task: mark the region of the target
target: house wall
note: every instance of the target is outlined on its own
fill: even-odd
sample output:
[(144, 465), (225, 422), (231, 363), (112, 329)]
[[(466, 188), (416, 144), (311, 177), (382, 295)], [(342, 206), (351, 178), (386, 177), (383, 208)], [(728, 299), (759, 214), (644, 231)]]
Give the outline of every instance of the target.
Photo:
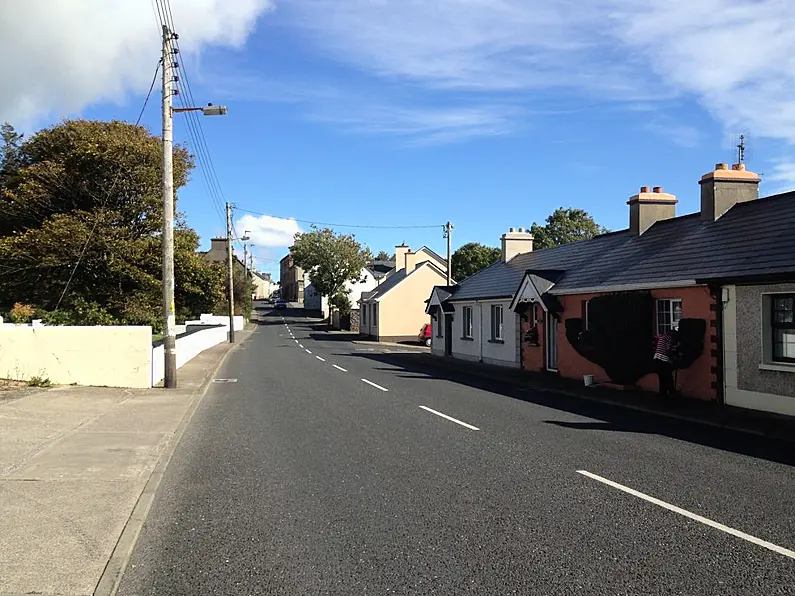
[(0, 376), (11, 379), (28, 380), (35, 376), (49, 379), (53, 384), (143, 388), (149, 388), (151, 378), (152, 340), (151, 326), (38, 326), (18, 325), (0, 327)]
[(760, 286), (728, 286), (724, 288), (723, 336), (724, 360), (724, 401), (729, 405), (795, 416), (795, 364), (771, 362), (766, 327), (769, 323), (769, 312), (763, 295), (780, 292), (795, 292), (795, 282)]
[[(677, 390), (687, 397), (705, 400), (716, 400), (717, 362), (716, 313), (713, 299), (706, 287), (693, 287), (651, 290), (653, 299), (677, 298), (682, 300), (682, 318), (703, 318), (707, 324), (704, 341), (704, 351), (691, 367), (677, 372)], [(566, 318), (582, 318), (583, 302), (601, 294), (557, 296), (564, 309), (557, 327), (558, 359), (558, 374), (567, 378), (580, 379), (586, 374), (593, 375), (597, 383), (610, 383), (611, 381), (602, 368), (581, 356), (570, 344), (566, 337), (565, 326)], [(523, 346), (523, 367), (529, 370), (543, 370), (545, 366), (545, 338), (543, 324), (539, 324), (539, 348)], [(636, 385), (640, 390), (657, 392), (658, 388), (657, 375), (651, 374), (640, 379)]]
[[(455, 302), (455, 314), (453, 326), (453, 357), (469, 360), (480, 361), (491, 364), (519, 367), (520, 363), (519, 354), (519, 338), (520, 328), (518, 315), (509, 309), (510, 299), (503, 300), (460, 302)], [(503, 305), (503, 342), (491, 341), (491, 305)], [(473, 340), (464, 339), (464, 322), (463, 309), (468, 306), (473, 308)], [(443, 352), (444, 346), (443, 339), (440, 346)]]
[(376, 334), (381, 341), (399, 341), (416, 340), (423, 324), (428, 323), (431, 319), (425, 312), (426, 305), (425, 301), (432, 291), (434, 286), (443, 284), (446, 279), (430, 266), (424, 266), (417, 269), (376, 301), (379, 305), (378, 328)]

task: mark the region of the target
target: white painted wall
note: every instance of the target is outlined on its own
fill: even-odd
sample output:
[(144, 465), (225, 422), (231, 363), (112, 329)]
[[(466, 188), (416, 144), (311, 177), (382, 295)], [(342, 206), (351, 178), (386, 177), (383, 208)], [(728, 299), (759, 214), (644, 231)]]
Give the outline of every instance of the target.
[(150, 386), (151, 374), (152, 342), (151, 326), (52, 326), (4, 325), (0, 330), (0, 376), (13, 379), (28, 380), (35, 376), (47, 378), (54, 384), (66, 385), (70, 384), (117, 387), (145, 388)]
[[(229, 315), (224, 315), (200, 314), (200, 320), (196, 321), (186, 321), (186, 325), (196, 325), (200, 324), (215, 325), (224, 325), (228, 330), (229, 324)], [(245, 325), (245, 321), (243, 316), (236, 315), (234, 318), (234, 327), (235, 331), (242, 331)]]
[[(177, 368), (181, 367), (203, 351), (228, 340), (228, 326), (216, 327), (208, 327), (208, 328), (177, 339)], [(150, 386), (154, 386), (164, 378), (164, 349), (162, 345), (151, 348), (151, 367)]]
[[(455, 314), (453, 326), (453, 357), (469, 360), (476, 360), (491, 364), (509, 366), (519, 368), (520, 364), (518, 347), (519, 323), (519, 317), (509, 309), (510, 299), (505, 300), (461, 302), (455, 302)], [(491, 308), (493, 304), (503, 305), (503, 342), (490, 342), (491, 336)], [(473, 308), (473, 332), (471, 341), (463, 339), (464, 329), (464, 309), (467, 305)], [(444, 347), (443, 340), (438, 340), (443, 351)]]

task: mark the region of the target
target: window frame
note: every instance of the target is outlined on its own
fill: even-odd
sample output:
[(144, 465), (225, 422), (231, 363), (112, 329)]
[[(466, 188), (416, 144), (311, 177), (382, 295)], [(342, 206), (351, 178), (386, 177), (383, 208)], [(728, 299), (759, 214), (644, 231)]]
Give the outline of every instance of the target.
[(363, 309), (362, 310), (362, 319), (361, 324), (362, 326), (366, 326), (368, 325), (368, 321), (367, 314), (369, 304), (365, 304)]
[[(504, 342), (504, 306), (501, 304), (492, 304), (490, 307), (491, 322), (490, 320), (491, 332), (491, 342)], [(499, 322), (496, 316), (497, 312), (499, 312)]]
[(462, 338), (468, 340), (474, 339), (473, 335), (474, 329), (474, 323), (473, 319), (474, 311), (473, 306), (462, 306)]
[[(655, 300), (655, 331), (657, 336), (661, 335), (667, 331), (678, 329), (679, 323), (683, 317), (683, 302), (681, 298), (660, 298)], [(661, 328), (660, 311), (660, 304), (668, 304), (668, 311), (663, 311), (670, 319), (664, 323), (665, 328)], [(678, 303), (679, 307), (679, 317), (674, 327), (674, 321), (675, 303)]]
[[(769, 295), (770, 301), (770, 309), (769, 313), (770, 317), (768, 328), (770, 335), (770, 360), (774, 363), (778, 363), (795, 364), (795, 357), (781, 356), (776, 356), (776, 347), (779, 342), (776, 341), (776, 332), (779, 330), (791, 330), (795, 331), (795, 293), (778, 293)], [(792, 310), (790, 310), (792, 322), (776, 322), (776, 316), (777, 312), (788, 312), (776, 308), (776, 300), (792, 300)]]
[(379, 326), (378, 325), (378, 303), (374, 303), (370, 306), (372, 307), (371, 316), (371, 325), (375, 327)]
[(439, 310), (437, 314), (436, 321), (436, 338), (444, 338), (444, 329), (445, 319), (446, 315), (439, 306)]

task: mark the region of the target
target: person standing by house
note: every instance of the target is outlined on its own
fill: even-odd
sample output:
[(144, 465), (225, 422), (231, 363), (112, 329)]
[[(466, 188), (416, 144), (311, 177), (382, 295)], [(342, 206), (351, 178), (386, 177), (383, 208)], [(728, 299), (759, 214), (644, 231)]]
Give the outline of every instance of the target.
[(655, 351), (653, 358), (654, 366), (658, 376), (659, 382), (659, 395), (662, 397), (673, 397), (675, 393), (675, 389), (673, 377), (674, 366), (675, 338), (674, 331), (669, 329), (656, 338)]

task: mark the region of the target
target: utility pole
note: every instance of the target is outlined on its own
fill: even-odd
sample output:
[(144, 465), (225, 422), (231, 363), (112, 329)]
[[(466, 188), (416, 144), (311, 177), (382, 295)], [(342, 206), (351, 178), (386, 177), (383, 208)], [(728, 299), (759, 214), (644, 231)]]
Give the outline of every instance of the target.
[(229, 334), (229, 342), (234, 344), (235, 340), (234, 319), (234, 280), (233, 261), (232, 238), (232, 211), (231, 204), (227, 202), (226, 205), (227, 231), (227, 251), (228, 283), (228, 298), (229, 320), (230, 327)]
[(174, 194), (173, 171), (173, 133), (172, 106), (175, 59), (173, 44), (175, 34), (163, 25), (162, 70), (162, 142), (163, 154), (162, 158), (163, 172), (162, 188), (163, 202), (163, 229), (162, 233), (163, 271), (164, 367), (164, 388), (177, 388), (176, 341), (174, 292), (175, 285), (174, 276)]
[(451, 239), (452, 231), (454, 227), (452, 223), (448, 221), (444, 227), (444, 236), (447, 241), (447, 286), (449, 287), (452, 281), (451, 274)]

